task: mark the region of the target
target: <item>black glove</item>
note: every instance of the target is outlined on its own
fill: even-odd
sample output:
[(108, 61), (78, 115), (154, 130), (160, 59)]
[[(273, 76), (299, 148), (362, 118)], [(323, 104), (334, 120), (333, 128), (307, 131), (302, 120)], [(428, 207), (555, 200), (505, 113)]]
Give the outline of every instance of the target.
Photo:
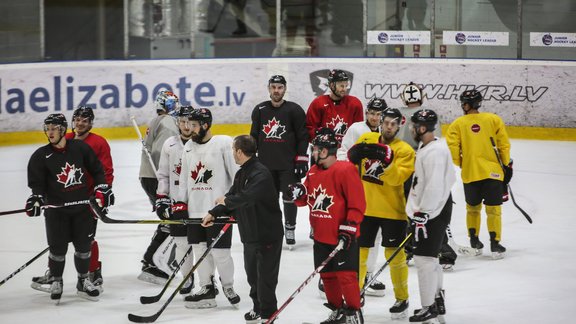
[(296, 176), (300, 179), (304, 178), (309, 168), (309, 160), (308, 156), (304, 155), (305, 156), (296, 156), (295, 160), (295, 164), (294, 171)]
[(384, 168), (388, 167), (392, 163), (393, 159), (393, 152), (391, 148), (386, 144), (374, 143), (360, 143), (353, 146), (348, 152), (348, 157), (349, 161), (355, 164), (359, 164), (363, 158), (366, 158), (374, 160), (379, 160)]
[(411, 220), (412, 220), (412, 225), (414, 229), (415, 242), (419, 242), (419, 232), (421, 231), (425, 240), (428, 237), (427, 232), (426, 225), (429, 218), (429, 216), (427, 213), (415, 212)]
[(345, 223), (340, 225), (339, 228), (338, 239), (344, 243), (343, 246), (344, 250), (347, 250), (356, 239), (356, 235), (358, 227), (358, 225), (353, 223), (347, 222)]
[(172, 210), (173, 219), (187, 219), (188, 217), (188, 206), (186, 203), (182, 202), (177, 202), (172, 205), (172, 207), (171, 212)]
[(168, 196), (164, 195), (158, 195), (157, 194), (155, 203), (156, 213), (161, 219), (163, 218), (170, 219), (172, 215), (172, 211), (171, 210), (172, 204), (171, 200)]
[(110, 186), (107, 184), (100, 184), (95, 187), (94, 196), (97, 202), (99, 207), (104, 208), (102, 209), (107, 208), (110, 206), (114, 205), (115, 198)]
[(504, 171), (504, 179), (503, 181), (506, 186), (510, 181), (513, 175), (513, 160), (511, 159), (508, 165), (503, 167)]
[(25, 207), (27, 216), (32, 217), (40, 216), (41, 215), (42, 207), (45, 203), (44, 198), (42, 195), (35, 195), (33, 194), (27, 199)]
[(286, 196), (287, 200), (294, 201), (305, 195), (307, 192), (306, 187), (301, 183), (294, 183), (288, 185), (288, 190), (286, 194)]

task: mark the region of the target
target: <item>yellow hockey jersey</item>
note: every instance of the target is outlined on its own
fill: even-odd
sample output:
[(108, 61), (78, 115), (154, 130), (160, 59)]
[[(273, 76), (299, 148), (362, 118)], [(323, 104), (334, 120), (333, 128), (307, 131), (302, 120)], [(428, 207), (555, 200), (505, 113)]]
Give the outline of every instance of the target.
[(503, 163), (507, 165), (510, 159), (510, 144), (503, 120), (497, 115), (492, 113), (482, 112), (483, 113), (465, 115), (458, 118), (449, 126), (446, 136), (446, 140), (451, 153), (454, 164), (461, 167), (461, 176), (464, 184), (487, 179), (503, 180), (503, 171), (492, 145), (490, 137), (493, 138)]
[[(409, 144), (397, 138), (389, 145), (393, 151), (394, 157), (392, 162), (385, 170), (379, 160), (362, 159), (360, 171), (366, 199), (366, 208), (365, 215), (369, 216), (400, 220), (407, 220), (405, 209), (406, 202), (404, 194), (404, 183), (411, 175), (414, 171), (415, 152)], [(379, 143), (380, 133), (370, 132), (361, 136), (356, 143)]]

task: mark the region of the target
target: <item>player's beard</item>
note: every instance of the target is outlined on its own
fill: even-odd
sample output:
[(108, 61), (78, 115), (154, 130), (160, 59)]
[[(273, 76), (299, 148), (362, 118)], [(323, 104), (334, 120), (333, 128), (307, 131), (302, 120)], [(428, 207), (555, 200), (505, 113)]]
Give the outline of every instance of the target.
[(284, 94), (276, 94), (274, 93), (270, 95), (270, 98), (273, 103), (279, 103), (283, 101), (283, 98)]
[(201, 128), (199, 132), (199, 133), (192, 132), (191, 137), (191, 139), (195, 142), (199, 144), (200, 144), (204, 143), (202, 142), (205, 136), (206, 136), (207, 130), (202, 127)]

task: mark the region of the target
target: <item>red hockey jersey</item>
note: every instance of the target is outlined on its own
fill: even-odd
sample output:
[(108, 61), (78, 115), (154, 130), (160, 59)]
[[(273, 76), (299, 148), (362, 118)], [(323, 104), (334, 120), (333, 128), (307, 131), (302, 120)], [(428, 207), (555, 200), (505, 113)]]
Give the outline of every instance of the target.
[(364, 117), (362, 105), (359, 99), (353, 96), (347, 95), (343, 97), (341, 101), (337, 104), (331, 99), (329, 95), (322, 95), (314, 99), (311, 103), (306, 114), (306, 125), (309, 136), (309, 142), (315, 138), (315, 132), (319, 129), (325, 127), (330, 128), (334, 130), (337, 138), (340, 143), (348, 128), (355, 122), (363, 121)]

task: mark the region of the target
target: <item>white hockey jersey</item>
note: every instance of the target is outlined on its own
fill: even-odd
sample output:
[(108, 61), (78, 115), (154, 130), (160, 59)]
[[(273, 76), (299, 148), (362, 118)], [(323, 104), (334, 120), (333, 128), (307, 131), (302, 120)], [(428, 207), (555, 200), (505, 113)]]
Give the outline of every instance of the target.
[(191, 140), (186, 143), (182, 156), (182, 163), (179, 184), (179, 188), (178, 201), (182, 201), (188, 203), (188, 213), (190, 218), (200, 218), (205, 216), (208, 211), (214, 207), (216, 199), (225, 195), (233, 183), (234, 175), (240, 167), (235, 163), (232, 151), (232, 138), (225, 135), (214, 135), (207, 143), (199, 144)]
[(444, 140), (437, 139), (420, 148), (416, 153), (415, 169), (414, 176), (408, 199), (406, 206), (406, 214), (411, 218), (415, 212), (427, 213), (431, 219), (437, 217), (443, 208), (451, 192), (451, 189), (456, 180), (456, 171), (452, 162), (451, 154)]
[(157, 195), (168, 195), (174, 202), (179, 192), (179, 184), (181, 169), (181, 159), (184, 145), (179, 134), (168, 138), (164, 143), (162, 147), (158, 170), (158, 182)]
[[(343, 161), (348, 161), (347, 153), (350, 148), (355, 145), (360, 136), (366, 133), (371, 132), (371, 130), (365, 121), (361, 121), (352, 124), (347, 131), (344, 137), (343, 137), (341, 145), (337, 152), (337, 159)], [(377, 130), (380, 131), (380, 126)]]

